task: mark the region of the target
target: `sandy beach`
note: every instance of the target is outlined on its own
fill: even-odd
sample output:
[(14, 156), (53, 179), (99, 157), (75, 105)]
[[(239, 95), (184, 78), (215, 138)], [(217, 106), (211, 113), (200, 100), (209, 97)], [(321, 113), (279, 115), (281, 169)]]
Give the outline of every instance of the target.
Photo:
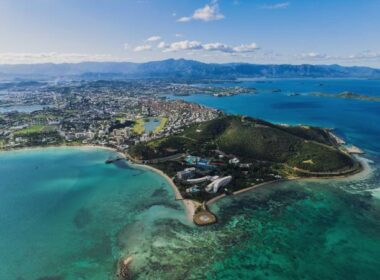
[(187, 214), (187, 217), (189, 221), (193, 222), (193, 217), (197, 208), (201, 206), (201, 203), (198, 202), (193, 200), (185, 199), (183, 200), (182, 200), (185, 206)]
[(198, 202), (192, 200), (186, 199), (184, 199), (172, 179), (163, 172), (162, 171), (151, 166), (147, 165), (132, 163), (133, 166), (136, 166), (140, 168), (147, 169), (156, 173), (165, 178), (169, 184), (172, 188), (175, 194), (175, 198), (176, 200), (180, 200), (182, 201), (184, 206), (185, 206), (187, 218), (192, 222), (195, 211), (201, 204)]
[(85, 149), (91, 149), (95, 148), (108, 150), (117, 153), (121, 156), (125, 157), (124, 153), (117, 150), (117, 149), (101, 145), (82, 144), (84, 145), (55, 145), (39, 146), (14, 148), (10, 149), (0, 149), (0, 152), (4, 152), (21, 151), (36, 150), (40, 149), (57, 148), (66, 148)]

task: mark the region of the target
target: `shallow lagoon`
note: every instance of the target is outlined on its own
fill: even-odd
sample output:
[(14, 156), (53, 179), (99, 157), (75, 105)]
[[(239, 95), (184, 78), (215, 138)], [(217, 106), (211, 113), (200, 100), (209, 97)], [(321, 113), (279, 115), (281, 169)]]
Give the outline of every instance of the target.
[[(127, 247), (134, 245), (134, 239), (142, 237), (150, 232), (153, 222), (165, 218), (183, 219), (185, 216), (182, 204), (174, 201), (170, 188), (164, 178), (149, 171), (133, 168), (125, 164), (104, 164), (105, 160), (115, 153), (109, 150), (88, 148), (48, 148), (0, 153), (0, 176), (1, 180), (0, 199), (0, 279), (36, 279), (40, 277), (55, 276), (59, 279), (107, 279), (112, 277), (115, 271), (115, 262), (128, 251)], [(141, 227), (135, 236), (122, 234), (128, 224), (139, 220)]]
[(100, 149), (74, 148), (50, 148), (23, 151), (5, 152), (0, 155), (0, 175), (2, 179), (0, 202), (0, 247), (0, 279), (38, 279), (42, 277), (53, 277), (45, 279), (112, 279), (118, 258), (130, 255), (134, 257), (133, 267), (136, 279), (253, 279), (379, 279), (378, 262), (380, 255), (380, 202), (365, 191), (378, 180), (375, 174), (369, 178), (359, 178), (354, 181), (348, 180), (290, 182), (272, 185), (241, 196), (225, 199), (211, 208), (220, 216), (219, 224), (209, 227), (199, 228), (188, 223), (182, 205), (174, 200), (173, 192), (164, 179), (149, 171), (134, 168), (121, 162), (117, 164), (104, 164), (104, 160), (114, 155), (112, 151)]

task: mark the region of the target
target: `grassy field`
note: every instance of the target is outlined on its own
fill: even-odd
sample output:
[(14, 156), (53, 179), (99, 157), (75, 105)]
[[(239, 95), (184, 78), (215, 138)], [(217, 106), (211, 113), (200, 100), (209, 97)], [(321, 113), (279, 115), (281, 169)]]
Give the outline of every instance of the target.
[(121, 123), (125, 122), (126, 120), (126, 118), (124, 117), (118, 117), (116, 118), (115, 119), (115, 120), (120, 122)]
[(160, 124), (155, 128), (154, 133), (158, 133), (163, 130), (166, 125), (168, 121), (168, 118), (167, 117), (163, 117), (161, 118), (160, 119)]
[[(132, 129), (134, 133), (139, 134), (143, 134), (145, 130), (144, 124), (145, 126), (145, 121), (149, 121), (149, 118), (142, 118), (137, 120), (136, 120), (134, 125)], [(163, 130), (166, 125), (168, 121), (168, 118), (166, 117), (161, 117), (163, 118), (159, 118), (160, 122), (160, 124), (155, 128), (154, 133), (158, 133)]]
[(43, 121), (49, 119), (53, 119), (61, 116), (57, 115), (59, 114), (49, 113), (44, 113), (42, 114), (32, 114), (31, 116), (34, 120)]
[(32, 126), (16, 131), (15, 134), (17, 136), (24, 136), (32, 134), (36, 134), (46, 132), (52, 131), (53, 129), (53, 127), (52, 126), (38, 125), (32, 125)]
[(144, 126), (145, 122), (144, 119), (139, 119), (137, 120), (136, 120), (134, 125), (132, 129), (133, 132), (137, 134), (143, 134), (145, 130)]

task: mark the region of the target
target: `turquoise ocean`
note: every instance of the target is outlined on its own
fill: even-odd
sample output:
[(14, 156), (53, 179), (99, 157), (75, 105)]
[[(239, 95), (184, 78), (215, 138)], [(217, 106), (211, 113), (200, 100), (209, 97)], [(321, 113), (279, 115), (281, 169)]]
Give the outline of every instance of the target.
[(132, 267), (135, 279), (374, 279), (380, 279), (380, 102), (308, 96), (310, 92), (337, 93), (347, 91), (380, 97), (380, 81), (359, 80), (285, 80), (245, 81), (238, 85), (256, 88), (258, 93), (218, 98), (205, 95), (195, 95), (180, 98), (231, 113), (249, 115), (278, 123), (305, 124), (335, 128), (337, 134), (366, 151), (365, 158), (369, 160), (370, 172), (352, 178), (333, 180), (305, 180), (274, 184), (242, 195), (225, 199), (212, 206), (219, 218), (219, 224), (207, 227), (196, 227), (187, 221), (183, 205), (175, 200), (172, 189), (162, 177), (150, 171), (120, 162), (116, 164), (104, 164), (104, 160), (116, 155), (112, 151), (95, 148), (53, 148), (0, 152), (0, 279), (34, 280), (89, 279), (113, 279), (118, 258), (128, 256), (133, 256)]

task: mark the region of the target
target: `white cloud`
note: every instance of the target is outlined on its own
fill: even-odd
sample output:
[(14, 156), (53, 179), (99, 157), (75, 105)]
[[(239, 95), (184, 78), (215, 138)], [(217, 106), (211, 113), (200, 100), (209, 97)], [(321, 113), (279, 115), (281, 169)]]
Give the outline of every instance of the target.
[(136, 46), (134, 49), (135, 52), (139, 52), (151, 50), (152, 48), (152, 46), (150, 45), (145, 44), (145, 45)]
[(356, 54), (350, 55), (349, 54), (349, 59), (380, 59), (380, 52), (370, 51), (372, 50), (367, 50)]
[(146, 39), (148, 40), (145, 41), (149, 42), (153, 42), (158, 41), (162, 38), (160, 36), (154, 35), (156, 36), (152, 36)]
[(221, 43), (208, 43), (203, 45), (203, 49), (207, 51), (215, 51), (226, 52), (230, 53), (234, 51), (233, 48), (228, 45)]
[(192, 20), (192, 17), (182, 17), (177, 20), (179, 22), (188, 22)]
[(114, 57), (110, 55), (106, 54), (94, 54), (72, 53), (64, 53), (48, 52), (46, 53), (0, 53), (0, 64), (23, 64), (46, 63), (77, 63), (86, 61), (90, 61), (99, 62), (104, 61), (119, 60)]
[(279, 9), (284, 9), (289, 7), (290, 3), (291, 2), (281, 2), (283, 3), (278, 3), (269, 5), (265, 5), (261, 6), (261, 8), (266, 9), (272, 10)]
[(347, 55), (331, 55), (323, 54), (315, 52), (303, 53), (300, 55), (298, 55), (298, 58), (305, 59), (321, 60), (332, 61), (350, 61), (371, 60), (375, 60), (380, 59), (380, 52), (370, 51), (371, 50), (367, 50), (355, 54)]
[(162, 49), (168, 48), (169, 46), (163, 41), (159, 43), (158, 42), (157, 48)]
[(321, 54), (316, 52), (310, 52), (308, 53), (303, 53), (301, 54), (301, 58), (318, 59), (324, 59), (329, 58), (331, 57), (325, 54)]
[(201, 43), (197, 41), (193, 41), (186, 40), (182, 41), (174, 42), (166, 46), (166, 47), (164, 50), (164, 52), (173, 52), (187, 50), (201, 50), (203, 47)]
[(170, 44), (166, 44), (162, 41), (157, 48), (163, 49), (164, 52), (175, 52), (179, 51), (198, 50), (209, 51), (211, 52), (216, 51), (224, 53), (236, 54), (240, 53), (250, 53), (255, 51), (260, 48), (254, 43), (248, 44), (246, 45), (244, 44), (236, 46), (232, 46), (218, 42), (202, 44), (202, 43), (198, 41), (193, 41), (186, 40), (182, 41), (174, 42)]
[(244, 44), (237, 46), (233, 48), (235, 52), (240, 53), (247, 53), (255, 51), (259, 48), (256, 43), (253, 43), (249, 44)]
[(217, 1), (213, 1), (209, 4), (207, 4), (202, 8), (195, 10), (192, 16), (188, 16), (182, 17), (178, 19), (178, 22), (188, 22), (193, 20), (208, 21), (212, 21), (224, 19), (225, 17), (224, 15), (220, 13), (219, 8)]

